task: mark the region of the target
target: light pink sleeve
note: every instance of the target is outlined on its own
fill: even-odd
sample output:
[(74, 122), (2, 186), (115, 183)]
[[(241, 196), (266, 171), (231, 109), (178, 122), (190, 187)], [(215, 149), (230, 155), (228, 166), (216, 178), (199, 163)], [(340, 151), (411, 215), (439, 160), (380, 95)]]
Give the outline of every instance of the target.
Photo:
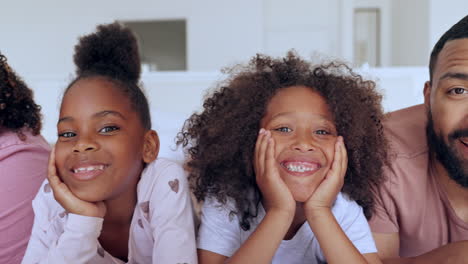
[(151, 195), (150, 207), (150, 222), (153, 232), (154, 243), (153, 252), (153, 263), (178, 263), (197, 264), (197, 259), (193, 210), (189, 193), (188, 185), (184, 171), (180, 166), (173, 164), (157, 172), (159, 175), (154, 189)]
[(46, 172), (49, 149), (40, 145), (28, 144), (14, 144), (2, 148), (0, 145), (0, 248), (0, 263), (20, 263), (25, 251), (30, 235), (34, 216), (31, 203), (41, 183), (46, 177)]
[[(95, 257), (98, 249), (98, 241), (104, 218), (90, 217), (73, 214), (66, 215), (63, 208), (58, 209), (58, 205), (54, 205), (53, 194), (46, 186), (49, 184), (45, 181), (33, 202), (35, 217), (31, 237), (22, 263), (26, 264), (35, 263), (61, 264), (66, 263), (87, 263)], [(58, 218), (66, 219), (65, 224), (59, 225)], [(59, 211), (64, 213), (57, 213)]]

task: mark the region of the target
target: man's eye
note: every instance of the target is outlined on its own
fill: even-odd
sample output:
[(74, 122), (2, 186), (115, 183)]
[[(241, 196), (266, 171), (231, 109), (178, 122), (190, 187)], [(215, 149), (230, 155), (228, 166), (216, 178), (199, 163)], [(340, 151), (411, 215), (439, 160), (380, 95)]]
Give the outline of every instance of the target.
[(119, 127), (115, 126), (106, 126), (99, 130), (100, 133), (108, 133), (114, 131), (119, 130)]
[(456, 88), (454, 88), (449, 91), (449, 93), (455, 95), (459, 95), (468, 93), (468, 90), (464, 88), (458, 87)]
[(61, 133), (58, 135), (59, 137), (70, 138), (76, 136), (76, 133), (72, 132), (63, 132), (65, 133)]
[(290, 128), (286, 127), (280, 127), (273, 130), (277, 131), (282, 132), (288, 133), (286, 132), (291, 132), (292, 130)]
[(314, 132), (319, 135), (328, 135), (331, 133), (325, 130), (318, 130)]

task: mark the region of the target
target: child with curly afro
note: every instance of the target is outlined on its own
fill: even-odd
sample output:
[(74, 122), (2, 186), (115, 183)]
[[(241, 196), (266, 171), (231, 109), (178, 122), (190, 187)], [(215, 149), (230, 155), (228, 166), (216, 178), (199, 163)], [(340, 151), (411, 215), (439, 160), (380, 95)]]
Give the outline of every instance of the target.
[(193, 263), (197, 263), (193, 214), (187, 181), (182, 167), (168, 160), (158, 158), (159, 140), (155, 131), (151, 129), (151, 121), (148, 102), (139, 84), (141, 66), (136, 38), (130, 30), (117, 23), (98, 26), (97, 31), (81, 38), (75, 49), (74, 61), (77, 67), (77, 76), (66, 89), (61, 103), (59, 120), (57, 125), (58, 139), (49, 159), (48, 178), (43, 184), (33, 202), (35, 216), (34, 225), (23, 263)]
[(241, 263), (381, 263), (366, 219), (372, 215), (374, 200), (373, 188), (382, 181), (382, 166), (386, 164), (386, 141), (383, 134), (381, 122), (383, 115), (381, 104), (381, 95), (377, 93), (374, 82), (365, 80), (344, 64), (336, 62), (314, 66), (291, 52), (284, 58), (273, 58), (257, 54), (247, 65), (234, 67), (230, 72), (230, 76), (203, 104), (203, 112), (190, 116), (178, 138), (178, 143), (188, 147), (190, 180), (195, 196), (202, 201), (201, 223), (198, 236), (198, 253), (200, 263)]

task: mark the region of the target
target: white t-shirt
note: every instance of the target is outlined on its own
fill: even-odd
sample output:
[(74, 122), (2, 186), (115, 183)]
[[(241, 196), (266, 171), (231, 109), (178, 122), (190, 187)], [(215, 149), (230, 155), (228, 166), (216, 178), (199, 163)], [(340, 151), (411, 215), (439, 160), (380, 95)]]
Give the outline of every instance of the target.
[[(229, 257), (233, 255), (248, 238), (265, 216), (265, 211), (261, 204), (259, 206), (258, 215), (251, 223), (251, 227), (248, 231), (244, 231), (239, 224), (238, 218), (229, 212), (234, 209), (234, 204), (231, 199), (226, 205), (222, 205), (213, 198), (206, 200), (202, 208), (201, 223), (198, 235), (198, 248)], [(355, 202), (350, 200), (340, 193), (339, 193), (335, 202), (332, 208), (332, 212), (342, 229), (357, 249), (363, 254), (377, 252), (373, 238), (361, 207)], [(309, 225), (306, 221), (300, 228), (291, 240), (283, 240), (275, 254), (272, 263), (286, 263), (290, 264), (301, 263), (321, 263), (325, 261), (321, 248)]]
[[(135, 208), (131, 224), (128, 245), (129, 252), (128, 263), (186, 263), (190, 264), (197, 263), (194, 226), (194, 216), (185, 173), (179, 165), (164, 159), (158, 159), (146, 167), (137, 186), (137, 204)], [(59, 264), (84, 263), (103, 264), (123, 262), (107, 253), (100, 245), (98, 239), (102, 228), (103, 218), (90, 217), (66, 213), (62, 206), (55, 201), (49, 184), (46, 180), (42, 185), (33, 203), (35, 218), (31, 238), (22, 263), (28, 264), (35, 263), (55, 263)]]

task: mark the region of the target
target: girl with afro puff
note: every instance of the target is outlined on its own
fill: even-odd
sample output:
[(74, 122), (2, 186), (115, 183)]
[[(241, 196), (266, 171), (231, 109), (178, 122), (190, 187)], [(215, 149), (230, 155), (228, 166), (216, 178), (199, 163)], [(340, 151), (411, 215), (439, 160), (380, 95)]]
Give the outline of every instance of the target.
[(199, 262), (203, 264), (244, 263), (381, 263), (366, 219), (372, 215), (374, 200), (373, 188), (382, 181), (382, 167), (386, 162), (386, 141), (383, 135), (381, 121), (383, 115), (380, 103), (382, 98), (376, 91), (374, 82), (365, 80), (345, 65), (337, 62), (314, 66), (290, 52), (286, 57), (277, 59), (257, 54), (247, 65), (234, 67), (230, 72), (230, 77), (204, 102), (203, 111), (190, 117), (178, 137), (178, 144), (188, 146), (189, 161), (187, 165), (190, 172), (189, 178), (196, 197), (202, 201), (201, 223), (198, 235)]
[(48, 178), (43, 184), (33, 202), (35, 218), (32, 234), (23, 263), (98, 263), (197, 263), (193, 214), (187, 181), (182, 167), (170, 161), (158, 158), (159, 140), (156, 132), (152, 130), (148, 101), (139, 86), (140, 64), (136, 38), (130, 30), (115, 24), (97, 26), (97, 32), (82, 37), (75, 49), (74, 61), (77, 67), (77, 76), (66, 89), (61, 103), (59, 120), (57, 125), (58, 139), (50, 157), (48, 169)]

